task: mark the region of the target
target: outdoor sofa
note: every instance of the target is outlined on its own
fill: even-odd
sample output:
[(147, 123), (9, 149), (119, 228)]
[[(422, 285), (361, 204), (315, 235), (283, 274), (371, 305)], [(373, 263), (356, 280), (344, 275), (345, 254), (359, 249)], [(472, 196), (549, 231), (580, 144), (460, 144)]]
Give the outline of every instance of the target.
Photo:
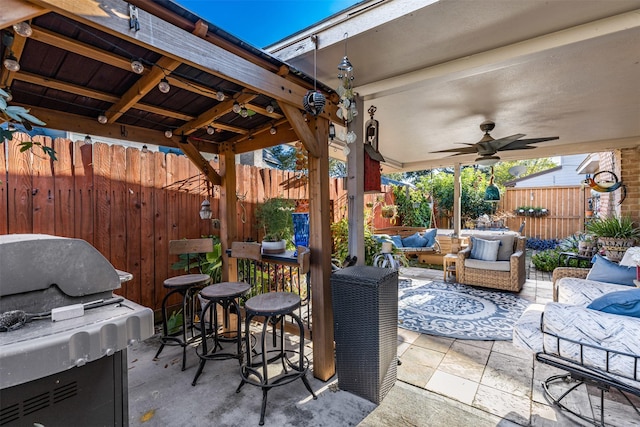
[(378, 240), (383, 241), (391, 241), (395, 250), (404, 254), (405, 256), (431, 252), (440, 253), (441, 249), (440, 244), (437, 238), (437, 228), (428, 229), (417, 227), (393, 226), (375, 230), (375, 235)]
[[(537, 360), (568, 372), (550, 377), (543, 383), (546, 393), (554, 403), (584, 419), (593, 422), (593, 418), (575, 412), (561, 401), (567, 396), (551, 392), (550, 387), (555, 382), (565, 382), (570, 379), (576, 380), (574, 389), (583, 384), (596, 384), (602, 392), (612, 387), (622, 391), (640, 396), (640, 289), (633, 285), (637, 273), (635, 265), (629, 266), (616, 264), (598, 256), (591, 270), (562, 267), (557, 269), (565, 275), (572, 271), (582, 277), (559, 276), (555, 284), (554, 302), (530, 305), (514, 326), (513, 345), (535, 352)], [(604, 414), (601, 410), (598, 422), (602, 423)]]

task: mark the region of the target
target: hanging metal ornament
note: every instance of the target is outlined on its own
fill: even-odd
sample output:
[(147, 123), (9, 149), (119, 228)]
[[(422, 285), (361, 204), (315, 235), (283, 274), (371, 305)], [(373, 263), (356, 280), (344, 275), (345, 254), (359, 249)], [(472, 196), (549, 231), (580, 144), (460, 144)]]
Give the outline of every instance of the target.
[(303, 106), (306, 111), (315, 116), (319, 115), (324, 111), (324, 107), (326, 102), (324, 95), (320, 92), (315, 90), (309, 90), (303, 98)]
[(368, 110), (370, 116), (370, 120), (367, 121), (365, 125), (366, 131), (366, 142), (378, 151), (378, 142), (379, 122), (374, 119), (374, 115), (377, 109), (373, 104)]

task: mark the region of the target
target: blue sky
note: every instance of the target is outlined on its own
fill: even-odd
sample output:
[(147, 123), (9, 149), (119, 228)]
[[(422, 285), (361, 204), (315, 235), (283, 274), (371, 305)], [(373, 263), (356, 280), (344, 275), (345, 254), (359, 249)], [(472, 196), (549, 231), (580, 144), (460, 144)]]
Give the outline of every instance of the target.
[(229, 33), (258, 48), (263, 48), (299, 31), (357, 3), (363, 0), (174, 0), (179, 4)]

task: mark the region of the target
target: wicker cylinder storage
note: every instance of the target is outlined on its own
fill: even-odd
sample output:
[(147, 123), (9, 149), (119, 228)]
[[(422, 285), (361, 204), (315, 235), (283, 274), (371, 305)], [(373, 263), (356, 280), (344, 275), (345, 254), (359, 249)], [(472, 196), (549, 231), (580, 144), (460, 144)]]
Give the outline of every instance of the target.
[(334, 272), (331, 278), (336, 350), (336, 367), (340, 389), (357, 395), (373, 402), (379, 404), (396, 381), (397, 375), (398, 281), (398, 270), (365, 266), (353, 266)]

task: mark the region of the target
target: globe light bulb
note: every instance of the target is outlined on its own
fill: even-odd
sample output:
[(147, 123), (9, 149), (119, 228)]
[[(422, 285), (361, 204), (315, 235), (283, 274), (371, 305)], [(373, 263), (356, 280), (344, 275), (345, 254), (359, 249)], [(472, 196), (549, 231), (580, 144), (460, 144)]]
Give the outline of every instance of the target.
[(171, 88), (171, 87), (166, 78), (164, 78), (158, 83), (158, 87), (159, 91), (165, 94), (169, 92)]
[(8, 56), (4, 59), (3, 64), (5, 68), (9, 71), (14, 72), (18, 72), (20, 69), (20, 65), (14, 55), (10, 52)]
[(272, 126), (269, 131), (271, 135), (275, 135), (277, 133), (277, 129), (273, 126)]
[(23, 21), (15, 24), (13, 26), (14, 31), (19, 35), (23, 37), (29, 37), (32, 35), (33, 31), (31, 27), (28, 23)]
[(207, 126), (206, 130), (207, 134), (212, 135), (215, 133), (215, 128), (211, 126)]
[(216, 99), (219, 101), (224, 101), (225, 97), (224, 93), (221, 91), (217, 91), (216, 94)]
[(144, 71), (144, 66), (141, 62), (137, 60), (133, 60), (131, 63), (131, 67), (133, 72), (137, 74), (142, 74)]
[(106, 124), (108, 121), (108, 119), (106, 115), (104, 114), (100, 114), (97, 119), (100, 124)]
[(235, 102), (233, 105), (232, 110), (235, 113), (240, 113), (241, 109), (241, 107), (239, 103)]
[(242, 107), (240, 111), (240, 113), (241, 117), (245, 118), (248, 117), (248, 110), (246, 108)]
[(266, 112), (270, 114), (274, 112), (274, 108), (273, 105), (267, 105), (266, 110)]
[(164, 133), (165, 137), (168, 138), (172, 138), (173, 134), (171, 130), (166, 130)]

